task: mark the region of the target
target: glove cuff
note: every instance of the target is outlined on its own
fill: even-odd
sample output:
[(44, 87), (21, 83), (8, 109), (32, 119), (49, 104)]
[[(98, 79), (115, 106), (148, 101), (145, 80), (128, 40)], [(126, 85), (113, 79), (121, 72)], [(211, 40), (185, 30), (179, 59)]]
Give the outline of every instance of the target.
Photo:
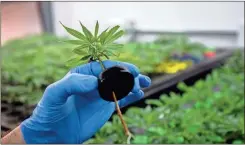
[[(28, 127), (29, 126), (25, 124), (28, 123), (28, 120), (25, 120), (25, 121), (21, 123), (20, 127), (22, 134), (24, 140), (26, 144), (33, 144), (46, 143), (44, 137), (40, 134), (44, 134), (43, 131), (34, 130)], [(42, 140), (41, 142), (40, 138), (41, 136)]]
[(56, 137), (55, 138), (56, 134), (55, 130), (54, 130), (47, 126), (42, 124), (42, 125), (32, 120), (32, 118), (29, 118), (20, 124), (20, 128), (22, 133), (23, 138), (26, 144), (43, 144), (58, 143), (62, 143), (60, 139), (59, 142)]

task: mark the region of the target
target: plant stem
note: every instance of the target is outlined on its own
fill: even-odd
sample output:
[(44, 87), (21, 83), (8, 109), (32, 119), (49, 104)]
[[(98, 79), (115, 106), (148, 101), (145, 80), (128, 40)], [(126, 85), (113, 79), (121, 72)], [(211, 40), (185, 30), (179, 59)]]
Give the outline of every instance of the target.
[[(122, 114), (119, 106), (118, 103), (116, 96), (114, 92), (112, 92), (112, 94), (116, 107), (117, 113), (123, 126), (125, 133), (128, 137), (127, 140), (127, 144), (130, 144), (130, 141), (132, 137), (132, 135), (129, 130), (124, 120), (123, 119), (123, 115)], [(98, 58), (100, 64), (103, 70), (105, 70), (105, 67), (102, 62), (100, 58)]]
[(98, 59), (100, 64), (103, 70), (105, 70), (106, 69), (102, 62), (102, 61), (99, 57)]

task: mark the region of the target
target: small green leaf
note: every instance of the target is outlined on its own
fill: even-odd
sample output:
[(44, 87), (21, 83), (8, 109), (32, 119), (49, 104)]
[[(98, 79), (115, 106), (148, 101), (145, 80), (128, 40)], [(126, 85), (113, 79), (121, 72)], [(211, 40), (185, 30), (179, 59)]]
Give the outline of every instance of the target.
[(76, 30), (73, 29), (65, 26), (60, 22), (63, 27), (65, 28), (68, 33), (77, 38), (83, 40), (85, 40), (85, 36), (81, 33)]
[(161, 101), (152, 99), (148, 99), (150, 100), (146, 100), (146, 104), (153, 105), (155, 105), (159, 107), (161, 106), (165, 106), (164, 105)]
[(81, 46), (80, 46), (75, 48), (74, 47), (73, 52), (77, 54), (82, 55), (86, 54), (87, 52), (84, 50), (83, 49), (87, 47)]
[(109, 27), (103, 31), (98, 37), (102, 43), (103, 44), (105, 36), (106, 36), (107, 32), (107, 31), (109, 28)]
[(123, 48), (124, 45), (123, 44), (119, 44), (113, 43), (111, 44), (107, 44), (105, 47), (109, 49), (118, 49)]
[(184, 142), (184, 138), (181, 136), (182, 137), (177, 137), (177, 142), (179, 143), (183, 143)]
[(93, 36), (91, 32), (79, 21), (80, 24), (86, 37), (90, 38), (88, 39), (90, 40)]
[(66, 64), (69, 68), (70, 67), (76, 66), (80, 64), (81, 64), (80, 59), (78, 56), (74, 56), (68, 60)]
[(121, 26), (116, 25), (118, 26), (115, 26), (111, 29), (110, 29), (104, 39), (106, 40), (104, 40), (105, 42), (108, 38), (108, 41), (119, 28)]
[(104, 54), (102, 55), (104, 56), (108, 59), (110, 59), (108, 55)]
[(162, 129), (164, 128), (155, 127), (151, 127), (147, 130), (150, 132), (155, 133), (162, 136), (166, 134), (166, 130)]
[(99, 28), (99, 24), (97, 20), (95, 28), (94, 36), (97, 37)]
[(89, 47), (89, 48), (88, 52), (92, 55), (94, 55), (95, 51), (96, 51), (94, 47)]
[(119, 54), (115, 54), (115, 53), (109, 50), (106, 50), (105, 53), (106, 54), (109, 56), (119, 56)]
[(102, 34), (102, 37), (100, 39), (102, 44), (104, 44), (105, 40), (106, 37), (108, 32), (105, 32), (103, 36)]
[(245, 143), (241, 140), (235, 140), (231, 143), (234, 144), (242, 144)]
[(115, 34), (109, 39), (104, 43), (110, 43), (114, 41), (124, 35), (124, 31), (122, 30), (121, 30)]
[(84, 41), (78, 40), (65, 40), (67, 41), (63, 41), (63, 42), (76, 45), (80, 45), (84, 43)]
[(89, 43), (85, 43), (85, 44), (80, 45), (81, 49), (87, 48), (91, 45)]
[(83, 57), (79, 60), (84, 60), (82, 61), (87, 60), (91, 57), (91, 56), (92, 55), (87, 55)]
[(138, 135), (134, 137), (133, 143), (136, 144), (147, 144), (149, 139), (148, 138), (147, 136), (139, 135)]

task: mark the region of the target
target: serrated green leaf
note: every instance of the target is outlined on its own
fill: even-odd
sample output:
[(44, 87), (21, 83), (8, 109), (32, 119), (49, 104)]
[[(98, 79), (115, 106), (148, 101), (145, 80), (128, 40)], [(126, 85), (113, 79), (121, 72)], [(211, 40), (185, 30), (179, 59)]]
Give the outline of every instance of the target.
[(88, 60), (91, 56), (92, 55), (87, 55), (83, 57), (79, 60), (85, 61), (83, 60)]
[(63, 27), (65, 28), (68, 33), (77, 38), (83, 40), (85, 40), (85, 36), (81, 33), (76, 30), (73, 29), (65, 26), (60, 22)]
[(115, 54), (115, 53), (109, 50), (106, 50), (105, 53), (106, 55), (111, 56), (119, 56), (119, 54)]
[(84, 43), (84, 41), (78, 40), (67, 40), (63, 41), (63, 42), (76, 45), (80, 45)]
[(120, 27), (118, 24), (117, 26), (115, 26), (111, 29), (110, 29), (104, 39), (105, 43), (107, 40), (111, 40), (110, 39), (113, 35)]
[(104, 44), (105, 40), (106, 37), (108, 32), (105, 32), (103, 36), (102, 34), (102, 37), (100, 39), (102, 44)]
[(96, 51), (94, 47), (89, 47), (88, 53), (89, 51), (90, 55), (93, 55), (95, 52)]
[(79, 21), (80, 24), (86, 37), (90, 38), (89, 39), (90, 41), (93, 36), (91, 32)]
[(110, 53), (106, 51), (101, 54), (109, 56), (115, 56)]
[(109, 39), (104, 43), (110, 43), (114, 41), (124, 35), (124, 31), (122, 30), (121, 30), (115, 34)]
[(122, 44), (110, 43), (112, 44), (107, 44), (105, 47), (109, 49), (118, 49), (123, 48), (124, 45)]
[(75, 48), (74, 47), (73, 52), (79, 55), (83, 55), (87, 53), (88, 52), (83, 49), (87, 48), (87, 46), (79, 46)]
[(164, 105), (161, 101), (157, 100), (150, 99), (152, 100), (148, 99), (150, 100), (146, 100), (146, 104), (153, 105), (155, 105), (159, 107), (164, 106)]
[(85, 44), (80, 45), (82, 49), (87, 48), (91, 45), (89, 43), (85, 43)]
[(94, 36), (97, 37), (99, 29), (99, 24), (97, 20), (95, 28)]
[(104, 56), (108, 59), (110, 59), (108, 55), (104, 54), (102, 55)]
[(103, 45), (104, 42), (104, 38), (105, 38), (107, 34), (107, 30), (109, 29), (109, 27), (103, 31), (98, 37)]
[(69, 59), (66, 63), (67, 68), (68, 67), (72, 67), (77, 65), (81, 63), (80, 61), (80, 57), (76, 56), (73, 56), (73, 57)]

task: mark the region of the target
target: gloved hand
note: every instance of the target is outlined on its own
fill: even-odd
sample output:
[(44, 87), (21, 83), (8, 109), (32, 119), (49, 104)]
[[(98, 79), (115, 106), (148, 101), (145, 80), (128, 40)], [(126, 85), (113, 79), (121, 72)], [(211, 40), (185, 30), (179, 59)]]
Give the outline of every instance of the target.
[[(108, 102), (100, 98), (97, 87), (98, 87), (98, 76), (103, 70), (98, 62), (92, 62), (73, 69), (62, 79), (48, 86), (45, 91), (42, 98), (33, 112), (32, 116), (26, 120), (20, 125), (23, 136), (26, 143), (82, 143), (94, 135), (109, 119), (115, 110), (115, 102)], [(139, 74), (138, 70), (134, 65), (127, 63), (107, 60), (103, 62), (106, 68), (108, 68), (117, 65), (126, 67), (135, 77), (135, 85), (129, 95), (118, 102), (120, 107), (125, 106), (142, 98), (144, 94), (141, 88), (150, 86), (151, 81), (149, 77)]]

